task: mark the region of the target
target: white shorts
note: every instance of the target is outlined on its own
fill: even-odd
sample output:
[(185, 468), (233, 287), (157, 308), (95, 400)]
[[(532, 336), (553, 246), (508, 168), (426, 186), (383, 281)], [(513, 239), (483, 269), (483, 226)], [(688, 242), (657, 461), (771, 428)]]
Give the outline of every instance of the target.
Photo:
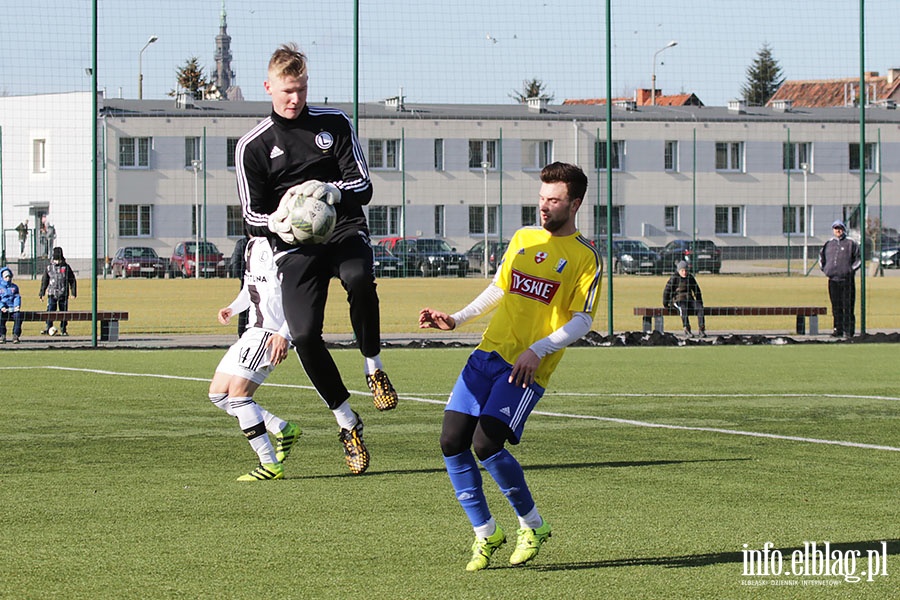
[(216, 372), (220, 372), (246, 379), (258, 384), (262, 384), (275, 367), (271, 362), (270, 352), (266, 345), (273, 333), (263, 329), (252, 327), (247, 329), (240, 339), (231, 346), (216, 368)]

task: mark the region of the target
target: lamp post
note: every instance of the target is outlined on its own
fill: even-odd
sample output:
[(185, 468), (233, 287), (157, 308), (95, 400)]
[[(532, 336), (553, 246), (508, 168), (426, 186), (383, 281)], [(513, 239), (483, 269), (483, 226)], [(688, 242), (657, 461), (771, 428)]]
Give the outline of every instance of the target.
[(202, 167), (202, 161), (198, 159), (193, 159), (190, 164), (194, 174), (194, 192), (195, 214), (195, 258), (194, 263), (195, 278), (199, 280), (201, 267), (200, 266), (201, 261), (200, 242), (200, 225), (201, 217), (199, 208), (198, 191), (198, 175)]
[(803, 224), (804, 244), (803, 253), (804, 275), (808, 268), (808, 227), (809, 223), (808, 214), (808, 180), (809, 164), (805, 162), (800, 164), (800, 168), (803, 174)]
[(139, 53), (139, 73), (138, 96), (138, 100), (142, 99), (142, 83), (143, 79), (142, 66), (142, 54), (150, 45), (158, 40), (158, 36), (152, 34)]
[(483, 267), (483, 273), (485, 278), (488, 278), (489, 271), (488, 258), (489, 254), (488, 237), (488, 196), (487, 179), (490, 163), (484, 160), (481, 164), (484, 178), (484, 204), (483, 227), (484, 238)]
[(654, 53), (652, 70), (651, 91), (651, 105), (656, 105), (656, 76), (655, 72), (657, 60), (657, 56), (666, 49), (676, 46), (679, 42), (672, 40), (665, 46)]

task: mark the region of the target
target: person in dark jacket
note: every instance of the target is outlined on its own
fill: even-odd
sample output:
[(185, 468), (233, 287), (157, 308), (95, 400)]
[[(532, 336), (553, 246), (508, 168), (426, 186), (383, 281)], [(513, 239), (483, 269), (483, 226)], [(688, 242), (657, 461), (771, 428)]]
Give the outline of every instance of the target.
[[(46, 293), (48, 300), (47, 311), (67, 311), (70, 291), (73, 299), (77, 297), (76, 279), (73, 271), (66, 261), (61, 247), (54, 247), (52, 253), (52, 259), (43, 276), (39, 293), (41, 301)], [(62, 320), (60, 326), (60, 335), (67, 336), (67, 329), (68, 321)], [(53, 320), (47, 320), (45, 329), (41, 331), (41, 335), (48, 335), (53, 324)]]
[(6, 344), (7, 321), (12, 320), (12, 343), (17, 344), (20, 342), (23, 315), (20, 310), (21, 306), (21, 296), (18, 286), (12, 282), (13, 276), (12, 270), (5, 265), (0, 271), (0, 344)]
[(826, 242), (820, 251), (819, 260), (820, 269), (828, 278), (828, 291), (832, 306), (833, 324), (833, 337), (852, 337), (855, 333), (855, 274), (862, 264), (859, 244), (846, 236), (846, 225), (838, 219), (832, 225), (833, 237)]
[(676, 308), (681, 317), (685, 335), (692, 336), (692, 332), (689, 320), (689, 313), (695, 312), (698, 319), (700, 337), (706, 337), (705, 318), (703, 308), (702, 292), (695, 278), (688, 271), (688, 263), (681, 260), (676, 266), (676, 273), (671, 276), (664, 289), (663, 296), (663, 306), (667, 308)]

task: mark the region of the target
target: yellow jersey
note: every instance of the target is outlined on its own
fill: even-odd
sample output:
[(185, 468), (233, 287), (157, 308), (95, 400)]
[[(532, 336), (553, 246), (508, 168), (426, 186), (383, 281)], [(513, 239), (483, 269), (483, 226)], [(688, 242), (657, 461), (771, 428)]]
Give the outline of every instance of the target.
[[(602, 277), (602, 261), (596, 248), (578, 232), (568, 236), (554, 236), (542, 227), (529, 227), (518, 230), (512, 238), (493, 282), (505, 292), (477, 348), (487, 352), (497, 352), (507, 363), (514, 364), (520, 354), (537, 341), (547, 336), (567, 323), (575, 312), (585, 312), (595, 316)], [(536, 382), (544, 388), (564, 353), (562, 349), (544, 357), (535, 375)]]

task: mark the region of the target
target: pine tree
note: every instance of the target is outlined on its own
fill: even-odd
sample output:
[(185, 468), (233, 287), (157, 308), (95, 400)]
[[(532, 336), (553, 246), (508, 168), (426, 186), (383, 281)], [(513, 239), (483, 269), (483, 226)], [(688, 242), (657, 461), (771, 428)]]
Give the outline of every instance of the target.
[(535, 78), (523, 81), (523, 87), (522, 91), (514, 91), (508, 96), (520, 104), (525, 104), (529, 98), (536, 97), (545, 98), (548, 102), (554, 100), (554, 95), (547, 93), (545, 84), (540, 80)]
[(194, 98), (200, 100), (211, 87), (211, 83), (206, 77), (203, 72), (203, 67), (199, 64), (199, 60), (196, 56), (185, 61), (185, 65), (177, 69), (176, 76), (177, 88), (170, 91), (168, 95), (175, 98), (180, 91), (186, 91), (192, 94)]
[(750, 106), (762, 106), (767, 103), (784, 81), (781, 68), (773, 57), (771, 49), (768, 44), (763, 44), (751, 66), (746, 69), (747, 79), (741, 91), (743, 100)]

